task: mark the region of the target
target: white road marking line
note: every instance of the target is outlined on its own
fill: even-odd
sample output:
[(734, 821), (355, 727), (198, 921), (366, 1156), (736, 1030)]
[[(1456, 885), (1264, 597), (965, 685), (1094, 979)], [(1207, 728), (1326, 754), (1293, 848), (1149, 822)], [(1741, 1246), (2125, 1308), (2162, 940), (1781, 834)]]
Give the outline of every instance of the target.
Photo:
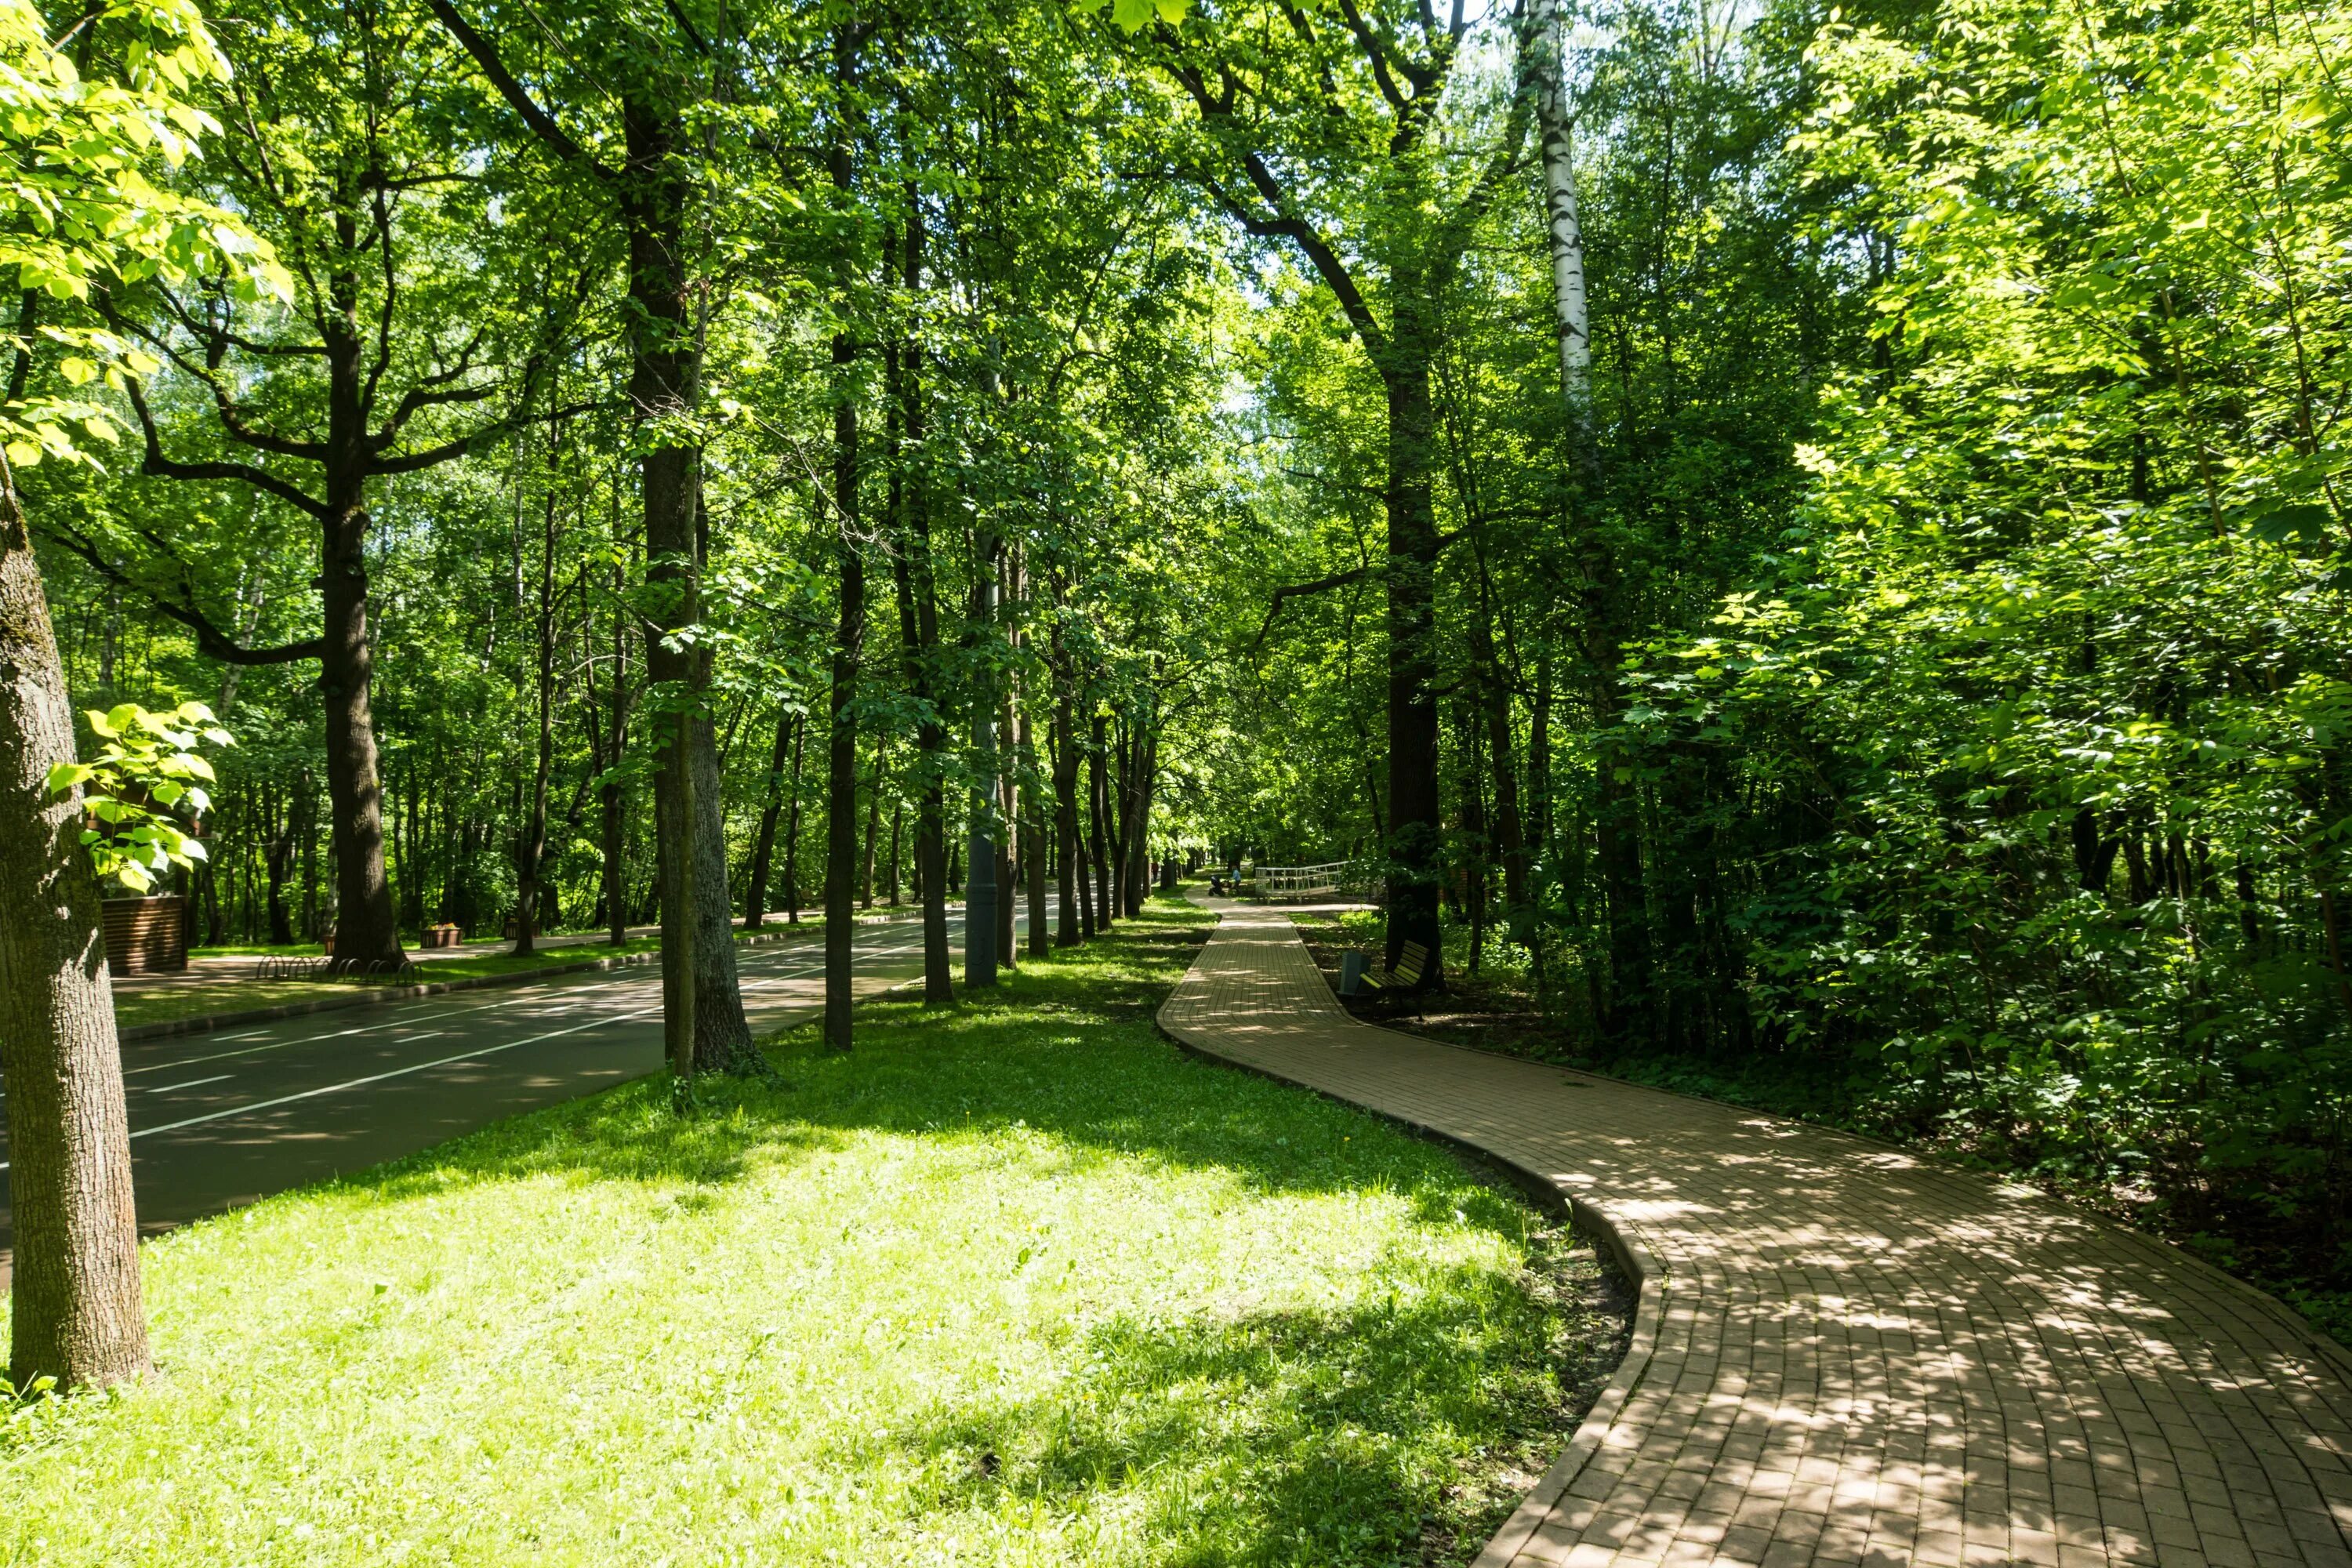
[[(237, 1050), (180, 1058), (125, 1070), (125, 1077), (173, 1069), (224, 1058), (286, 1048), (415, 1026), (420, 1019), (394, 1017), (372, 1024), (275, 1042)], [(463, 1005), (444, 1005), (425, 1021), (441, 1022), (542, 999), (527, 994), (509, 995), (489, 1002)], [(580, 994), (605, 989), (603, 984), (620, 972), (601, 972), (578, 977), (584, 983), (572, 987), (577, 1001)], [(643, 975), (625, 975), (626, 983), (642, 984), (649, 978)], [(224, 1039), (248, 1038), (253, 1036), (237, 1036)]]
[(600, 1019), (503, 1044), (455, 1054), (439, 1058), (251, 1104), (224, 1110), (155, 1127), (132, 1131), (129, 1136), (134, 1139), (244, 1115), (367, 1085), (453, 1063), (510, 1050), (520, 1047), (658, 1012), (656, 1007)]
[[(479, 1048), (270, 1100), (208, 1113), (156, 1127), (135, 1130), (128, 1135), (133, 1139), (229, 1119), (426, 1070), (436, 1067), (496, 1054), (610, 1024), (653, 1016), (661, 1012), (658, 1005), (593, 1019), (588, 1022), (502, 1044)], [(131, 1071), (145, 1072), (269, 1049), (371, 1032), (394, 1026), (386, 1023), (299, 1040), (149, 1067)], [(890, 950), (871, 950), (859, 957), (875, 957), (915, 951), (908, 947)], [(145, 1091), (160, 1093), (194, 1085), (184, 1084)], [(13, 1162), (0, 1161), (0, 1173), (9, 1169)], [(197, 1082), (215, 1082), (233, 1075), (225, 1075)], [(482, 1011), (478, 1006), (463, 1011)]]
[[(229, 1051), (213, 1052), (123, 1069), (125, 1078), (183, 1068), (205, 1063), (399, 1028), (418, 1021), (396, 1018)], [(605, 990), (611, 986), (651, 983), (656, 977), (617, 970), (582, 973), (565, 989), (573, 993), (566, 1006), (583, 999), (583, 994)], [(488, 1002), (444, 1006), (431, 1021), (447, 1021), (479, 1013), (546, 999), (525, 994), (506, 996)], [(803, 958), (808, 955), (793, 951), (798, 944), (762, 944), (774, 949), (769, 952), (752, 952), (746, 960), (763, 968), (773, 960)], [(917, 945), (862, 952), (858, 959), (896, 955), (918, 951)], [(261, 1030), (250, 1034), (221, 1037), (219, 1043), (258, 1037), (272, 1031)], [(950, 924), (960, 923), (960, 916), (950, 915)]]
[(234, 1074), (223, 1074), (168, 1086), (156, 1086), (143, 1090), (152, 1094), (163, 1094), (226, 1080)]

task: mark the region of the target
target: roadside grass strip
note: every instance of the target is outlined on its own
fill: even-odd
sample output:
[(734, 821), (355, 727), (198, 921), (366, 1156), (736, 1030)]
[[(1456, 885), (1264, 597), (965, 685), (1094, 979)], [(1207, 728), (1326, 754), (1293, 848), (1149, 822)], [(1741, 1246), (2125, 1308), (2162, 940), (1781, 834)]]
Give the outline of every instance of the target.
[(1151, 1028), (1152, 1010), (1192, 957), (1200, 913), (1159, 903), (1111, 939), (1024, 968), (992, 997), (941, 1012), (895, 1000), (860, 1009), (856, 1052), (828, 1055), (805, 1027), (772, 1043), (779, 1082), (706, 1081), (699, 1111), (681, 1121), (651, 1079), (520, 1118), (385, 1167), (278, 1197), (148, 1244), (142, 1253), (161, 1375), (128, 1392), (16, 1404), (0, 1426), (0, 1563), (34, 1564), (741, 1563), (1365, 1564), (1466, 1563), (1560, 1444), (1603, 1377), (1619, 1323), (1599, 1305), (1591, 1252), (1444, 1151), (1334, 1102), (1187, 1057)]

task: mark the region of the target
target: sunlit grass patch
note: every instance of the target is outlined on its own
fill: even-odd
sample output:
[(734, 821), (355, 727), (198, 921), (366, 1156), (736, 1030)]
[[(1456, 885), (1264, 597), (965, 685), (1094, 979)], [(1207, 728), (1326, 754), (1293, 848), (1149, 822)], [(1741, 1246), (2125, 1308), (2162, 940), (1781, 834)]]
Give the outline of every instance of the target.
[(145, 1251), (162, 1381), (131, 1395), (26, 1409), (0, 1444), (0, 1562), (173, 1563), (1377, 1563), (1467, 1559), (1507, 1504), (1512, 1469), (1539, 1468), (1565, 1434), (1570, 1384), (1588, 1384), (1613, 1325), (1527, 1272), (1547, 1222), (1433, 1148), (1330, 1102), (1185, 1058), (1150, 1029), (1150, 1007), (1191, 956), (1182, 911), (1156, 912), (1148, 928), (1020, 973), (996, 997), (942, 1014), (896, 1002), (861, 1011), (856, 1054), (825, 1055), (806, 1031), (778, 1043), (782, 1084), (709, 1083), (700, 1114), (680, 1122), (648, 1082), (510, 1121), (412, 1160), (181, 1232)]

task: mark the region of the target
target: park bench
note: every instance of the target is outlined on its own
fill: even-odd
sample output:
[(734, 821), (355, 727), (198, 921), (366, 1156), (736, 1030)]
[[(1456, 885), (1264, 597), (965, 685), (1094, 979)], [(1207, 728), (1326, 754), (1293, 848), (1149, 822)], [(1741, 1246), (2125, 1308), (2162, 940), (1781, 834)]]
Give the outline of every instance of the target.
[(1356, 978), (1362, 993), (1377, 992), (1385, 989), (1410, 990), (1420, 984), (1428, 963), (1431, 952), (1423, 943), (1408, 942), (1401, 949), (1398, 965), (1388, 972), (1385, 979), (1376, 977), (1367, 969)]

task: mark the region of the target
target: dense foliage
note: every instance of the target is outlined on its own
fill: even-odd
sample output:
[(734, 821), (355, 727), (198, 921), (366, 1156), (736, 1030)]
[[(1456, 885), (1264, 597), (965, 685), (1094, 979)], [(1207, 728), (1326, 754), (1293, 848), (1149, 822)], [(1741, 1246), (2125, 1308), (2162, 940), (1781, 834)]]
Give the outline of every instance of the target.
[[(19, 398), (73, 395), (134, 436), (132, 460), (28, 478), (69, 675), (86, 706), (206, 704), (234, 734), (189, 889), (205, 938), (397, 944), (424, 925), (622, 928), (683, 899), (750, 914), (962, 885), (972, 847), (1069, 942), (1135, 902), (1161, 856), (1363, 860), (1389, 882), (1391, 948), (1450, 919), (1465, 962), (1524, 970), (1566, 1049), (1629, 1065), (1672, 1060), (1833, 1087), (1832, 1112), (2091, 1192), (2315, 1293), (2352, 1279), (2352, 1007), (2344, 412), (2352, 386), (2341, 6), (1956, 3), (1490, 10), (1213, 2), (597, 6), (563, 16), (458, 0), (232, 0), (215, 19), (226, 62), (172, 197), (243, 213), (286, 273), (277, 297), (224, 256), (68, 295), (25, 269)], [(698, 1026), (714, 1063), (726, 1056), (728, 973), (704, 976)]]

